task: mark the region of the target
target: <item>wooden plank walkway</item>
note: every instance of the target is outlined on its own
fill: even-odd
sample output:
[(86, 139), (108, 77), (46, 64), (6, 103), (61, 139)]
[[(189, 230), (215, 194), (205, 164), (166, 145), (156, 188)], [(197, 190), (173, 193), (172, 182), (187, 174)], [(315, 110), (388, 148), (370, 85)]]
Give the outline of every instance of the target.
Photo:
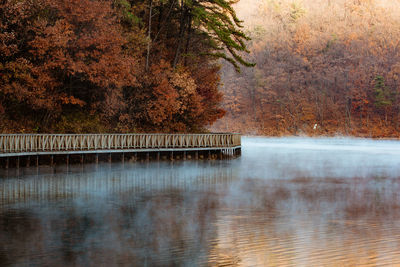
[[(197, 152), (212, 151), (219, 154), (236, 155), (240, 154), (241, 146), (241, 135), (233, 133), (211, 133), (207, 134), (0, 134), (0, 158), (7, 159), (6, 167), (8, 167), (8, 157), (38, 156), (51, 155), (51, 156), (63, 154), (67, 155), (82, 154), (107, 154), (118, 153), (147, 153), (147, 158), (149, 153), (173, 152)], [(161, 157), (158, 153), (157, 158)], [(19, 166), (19, 158), (17, 164)]]

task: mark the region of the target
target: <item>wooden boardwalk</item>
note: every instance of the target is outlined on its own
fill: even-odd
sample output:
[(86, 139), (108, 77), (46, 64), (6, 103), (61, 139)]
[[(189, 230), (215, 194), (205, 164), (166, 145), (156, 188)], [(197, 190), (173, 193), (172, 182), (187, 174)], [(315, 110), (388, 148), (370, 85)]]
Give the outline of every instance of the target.
[[(83, 163), (83, 155), (88, 154), (95, 154), (94, 162), (98, 162), (99, 154), (107, 154), (109, 158), (108, 161), (111, 161), (111, 154), (120, 154), (121, 160), (125, 161), (125, 155), (138, 158), (137, 153), (143, 154), (144, 152), (147, 159), (152, 158), (160, 159), (162, 154), (167, 155), (169, 159), (174, 159), (174, 153), (183, 154), (176, 157), (185, 159), (187, 153), (192, 154), (194, 158), (199, 158), (199, 153), (204, 157), (211, 158), (216, 155), (221, 158), (227, 155), (232, 156), (239, 155), (241, 150), (241, 135), (232, 133), (211, 133), (209, 134), (0, 134), (0, 159), (5, 160), (4, 166), (8, 169), (9, 163), (9, 158), (16, 158), (16, 166), (19, 167), (19, 158), (23, 156), (28, 167), (31, 162), (31, 156), (36, 156), (36, 164), (39, 165), (39, 156), (46, 156), (50, 155), (50, 164), (53, 164), (53, 159), (55, 155), (67, 155), (66, 159), (68, 165), (69, 159), (68, 155), (81, 155), (81, 160)], [(134, 155), (128, 155), (134, 153)]]

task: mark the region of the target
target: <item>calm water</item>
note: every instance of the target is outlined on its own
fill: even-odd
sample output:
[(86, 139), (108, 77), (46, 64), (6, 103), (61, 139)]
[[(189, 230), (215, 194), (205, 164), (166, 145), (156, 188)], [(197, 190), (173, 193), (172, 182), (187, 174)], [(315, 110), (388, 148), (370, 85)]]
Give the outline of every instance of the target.
[(243, 157), (229, 161), (194, 161), (103, 165), (97, 168), (90, 165), (68, 168), (59, 165), (54, 169), (41, 167), (0, 173), (0, 266), (271, 266), (400, 266), (400, 141), (376, 141), (361, 139), (251, 138), (243, 138)]

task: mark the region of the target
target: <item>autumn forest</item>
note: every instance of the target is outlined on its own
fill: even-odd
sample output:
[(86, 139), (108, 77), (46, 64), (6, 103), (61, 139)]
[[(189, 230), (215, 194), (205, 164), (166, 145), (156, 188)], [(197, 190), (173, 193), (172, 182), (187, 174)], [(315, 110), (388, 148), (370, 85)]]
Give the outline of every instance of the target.
[(370, 0), (124, 0), (0, 0), (0, 132), (69, 133), (126, 132), (184, 132), (225, 131), (274, 136), (287, 135), (347, 135), (369, 137), (400, 137), (400, 0), (386, 1)]
[(250, 39), (241, 31), (241, 23), (232, 7), (234, 1), (221, 0), (215, 1), (153, 0), (136, 1), (124, 0), (2, 0), (0, 6), (0, 132), (61, 132), (65, 133), (82, 132), (195, 132), (202, 131), (225, 114), (220, 107), (222, 96), (220, 91), (219, 59), (225, 60), (237, 69), (254, 65), (242, 59), (240, 52), (246, 53), (245, 41)]
[[(214, 124), (213, 129), (246, 132), (251, 134), (274, 135), (346, 135), (368, 137), (400, 137), (400, 2), (396, 0), (385, 1), (375, 0), (269, 0), (257, 1), (247, 0), (248, 5), (241, 5), (238, 14), (242, 11), (247, 31), (252, 39), (248, 44), (250, 52), (248, 59), (258, 64), (254, 68), (244, 69), (240, 75), (228, 66), (223, 67), (222, 77), (223, 85), (221, 89), (224, 95), (223, 108), (228, 112), (223, 119)], [(251, 12), (247, 11), (250, 5), (258, 6)]]

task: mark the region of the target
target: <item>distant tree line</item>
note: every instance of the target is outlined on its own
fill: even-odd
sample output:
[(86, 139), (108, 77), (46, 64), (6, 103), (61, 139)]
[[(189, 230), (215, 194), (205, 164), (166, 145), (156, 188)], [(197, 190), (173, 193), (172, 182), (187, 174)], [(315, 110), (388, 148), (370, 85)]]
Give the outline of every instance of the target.
[(278, 135), (324, 134), (331, 135), (337, 134), (378, 137), (400, 137), (400, 15), (399, 1), (349, 0), (323, 1), (306, 0), (302, 1), (280, 0), (268, 0), (259, 6), (256, 19), (249, 21), (248, 29), (253, 40), (249, 45), (250, 55), (247, 60), (254, 60), (257, 64), (254, 69), (246, 69), (239, 75), (229, 66), (223, 68), (222, 78), (223, 84), (222, 90), (225, 96), (223, 106), (227, 112), (226, 116), (214, 125), (212, 129), (238, 131), (257, 134)]
[(241, 66), (254, 66), (240, 56), (247, 51), (245, 41), (250, 39), (241, 30), (241, 23), (232, 7), (235, 1), (229, 0), (78, 0), (2, 0), (0, 4), (0, 132), (122, 132), (151, 131), (192, 132), (201, 131), (224, 115), (224, 110), (219, 107), (223, 95), (218, 90), (220, 83), (218, 59), (223, 58), (239, 71)]

